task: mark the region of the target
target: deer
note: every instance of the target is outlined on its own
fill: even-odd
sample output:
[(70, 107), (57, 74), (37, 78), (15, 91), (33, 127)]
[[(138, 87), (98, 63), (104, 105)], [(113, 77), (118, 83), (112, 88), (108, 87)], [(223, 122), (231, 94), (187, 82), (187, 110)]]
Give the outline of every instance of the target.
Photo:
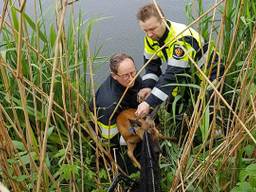
[(129, 157), (132, 161), (134, 165), (140, 169), (141, 169), (141, 166), (137, 159), (136, 159), (134, 155), (134, 151), (138, 143), (142, 141), (143, 139), (144, 132), (147, 131), (152, 137), (152, 139), (154, 143), (158, 143), (159, 138), (160, 139), (168, 139), (172, 141), (176, 141), (176, 137), (167, 137), (162, 135), (158, 130), (152, 117), (149, 115), (142, 119), (143, 118), (137, 118), (135, 114), (136, 109), (130, 108), (121, 112), (117, 117), (116, 123), (118, 128), (119, 132), (127, 143), (127, 153)]

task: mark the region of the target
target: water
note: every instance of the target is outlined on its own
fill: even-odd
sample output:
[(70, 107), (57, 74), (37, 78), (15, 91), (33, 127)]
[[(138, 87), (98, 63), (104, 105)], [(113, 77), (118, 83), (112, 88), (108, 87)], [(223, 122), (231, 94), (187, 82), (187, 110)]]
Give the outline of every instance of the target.
[[(125, 52), (133, 57), (135, 61), (137, 68), (140, 68), (143, 64), (143, 39), (144, 33), (140, 29), (137, 22), (136, 17), (137, 10), (142, 6), (150, 2), (147, 0), (126, 0), (128, 1), (120, 0), (114, 0), (102, 1), (96, 4), (94, 0), (88, 0), (81, 4), (85, 4), (85, 10), (87, 10), (88, 16), (92, 16), (105, 17), (111, 16), (111, 18), (102, 21), (96, 25), (94, 30), (95, 32), (92, 38), (93, 42), (105, 42), (102, 51), (103, 55), (109, 56), (116, 52)], [(157, 2), (159, 3), (168, 18), (175, 20), (178, 22), (185, 22), (185, 17), (184, 12), (185, 2), (178, 0), (161, 0)], [(105, 65), (100, 66), (98, 75), (97, 76), (97, 82), (101, 82), (106, 77), (99, 71), (104, 71), (108, 70), (108, 64), (103, 64)]]
[[(103, 0), (99, 1), (91, 0), (81, 0), (75, 3), (75, 9), (77, 13), (81, 10), (83, 12), (85, 20), (89, 18), (96, 17), (100, 18), (105, 17), (109, 17), (97, 23), (93, 29), (93, 33), (91, 41), (91, 48), (93, 52), (96, 48), (103, 44), (103, 46), (100, 55), (108, 57), (117, 52), (125, 52), (134, 58), (137, 68), (141, 67), (143, 63), (143, 38), (144, 34), (139, 27), (136, 18), (136, 13), (139, 8), (147, 3), (152, 2), (147, 0)], [(188, 0), (184, 1), (178, 0), (157, 0), (158, 4), (160, 5), (168, 19), (178, 22), (186, 23), (185, 8), (185, 4)], [(50, 0), (42, 0), (43, 15), (50, 23), (55, 22), (51, 19), (54, 17), (56, 1)], [(108, 69), (108, 63), (103, 63), (98, 66), (97, 64), (96, 78), (96, 82), (100, 83), (106, 78)], [(33, 1), (27, 1), (26, 11), (30, 15), (34, 15), (33, 9), (34, 9)], [(205, 5), (210, 5), (211, 0), (205, 0)], [(3, 3), (0, 3), (0, 9), (2, 10)]]

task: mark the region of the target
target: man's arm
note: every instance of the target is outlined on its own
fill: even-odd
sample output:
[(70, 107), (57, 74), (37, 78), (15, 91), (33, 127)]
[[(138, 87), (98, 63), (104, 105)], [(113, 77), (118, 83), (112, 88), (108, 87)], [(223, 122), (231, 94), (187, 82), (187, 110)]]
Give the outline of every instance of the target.
[[(155, 85), (159, 79), (159, 77), (162, 73), (161, 68), (161, 59), (156, 57), (156, 58), (151, 60), (147, 65), (145, 68), (145, 73), (142, 77), (142, 88), (150, 88), (152, 89)], [(146, 58), (145, 54), (144, 57), (144, 63), (147, 63), (149, 60), (149, 58)], [(149, 57), (148, 55), (147, 57)]]
[(138, 93), (138, 102), (141, 102), (145, 100), (149, 95), (152, 89), (155, 85), (159, 79), (159, 77), (162, 73), (161, 66), (162, 62), (160, 58), (156, 55), (155, 56), (156, 51), (153, 46), (152, 47), (148, 41), (146, 36), (144, 39), (144, 64), (148, 64), (147, 65), (145, 68), (145, 73), (142, 77), (142, 81), (143, 80), (141, 89)]
[[(182, 46), (178, 44), (174, 45), (173, 52), (172, 56), (168, 59), (168, 63), (167, 68), (164, 74), (161, 75), (155, 86), (151, 92), (151, 94), (147, 97), (145, 101), (140, 104), (137, 109), (136, 114), (137, 116), (142, 117), (148, 114), (150, 107), (154, 108), (156, 106), (167, 100), (167, 99), (171, 94), (174, 88), (178, 87), (174, 85), (169, 85), (175, 83), (180, 83), (183, 79), (181, 74), (185, 73), (187, 68), (189, 68), (188, 59), (189, 61), (188, 57), (183, 49), (184, 42), (183, 44), (182, 42)], [(193, 54), (191, 51), (189, 54)]]
[(173, 89), (177, 87), (177, 85), (171, 85), (173, 84), (182, 83), (183, 79), (182, 74), (186, 73), (186, 69), (181, 67), (177, 67), (169, 66), (168, 64), (168, 66), (165, 73), (162, 75), (156, 85), (151, 92), (151, 93), (147, 99), (145, 101), (152, 107), (154, 107), (160, 104), (165, 101), (166, 101), (169, 96), (172, 96), (172, 93)]
[(103, 107), (98, 107), (97, 110), (97, 123), (100, 129), (102, 137), (107, 138), (105, 139), (110, 139), (118, 133), (118, 130), (116, 124), (116, 115), (113, 116), (113, 117), (110, 122), (109, 120), (116, 105), (111, 105), (113, 106)]

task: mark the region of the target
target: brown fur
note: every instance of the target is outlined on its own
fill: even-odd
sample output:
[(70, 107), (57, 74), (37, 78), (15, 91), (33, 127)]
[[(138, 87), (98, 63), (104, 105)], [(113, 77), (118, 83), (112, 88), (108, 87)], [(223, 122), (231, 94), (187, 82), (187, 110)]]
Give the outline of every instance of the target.
[[(123, 111), (118, 115), (116, 123), (117, 123), (117, 127), (120, 133), (123, 137), (127, 144), (128, 152), (127, 152), (129, 157), (138, 168), (141, 168), (140, 164), (133, 154), (134, 150), (139, 142), (143, 139), (144, 131), (148, 131), (152, 136), (153, 141), (155, 141), (162, 138), (166, 139), (175, 140), (175, 138), (167, 137), (162, 136), (157, 129), (153, 120), (153, 119), (148, 116), (144, 119), (138, 119), (135, 115), (135, 113), (136, 109), (128, 109)], [(129, 129), (133, 126), (136, 131), (136, 134), (132, 133), (133, 132)]]

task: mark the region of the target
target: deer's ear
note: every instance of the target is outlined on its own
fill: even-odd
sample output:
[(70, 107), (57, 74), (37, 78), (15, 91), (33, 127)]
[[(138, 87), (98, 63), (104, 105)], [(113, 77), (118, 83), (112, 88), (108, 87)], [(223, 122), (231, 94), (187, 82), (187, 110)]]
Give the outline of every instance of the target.
[(132, 127), (141, 127), (141, 122), (137, 120), (129, 119), (128, 119)]

